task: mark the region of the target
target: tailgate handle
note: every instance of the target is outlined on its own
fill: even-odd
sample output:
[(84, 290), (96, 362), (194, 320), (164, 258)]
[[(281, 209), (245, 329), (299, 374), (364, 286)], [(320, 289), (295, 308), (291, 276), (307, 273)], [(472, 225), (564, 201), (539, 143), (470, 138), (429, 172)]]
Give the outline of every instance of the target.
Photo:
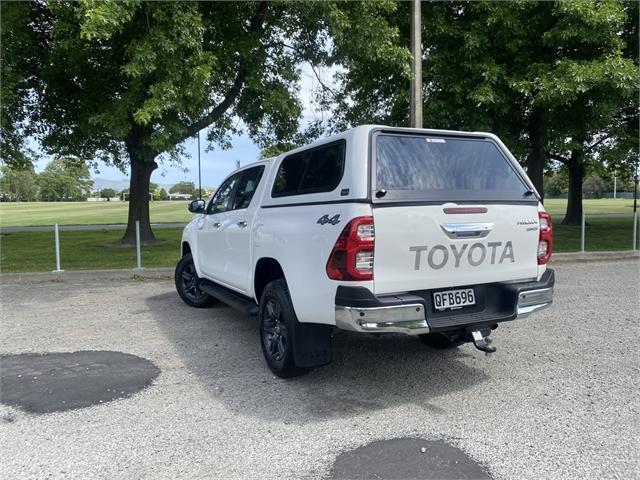
[(441, 228), (449, 238), (484, 238), (492, 231), (494, 224), (492, 223), (450, 223), (446, 224), (441, 224)]

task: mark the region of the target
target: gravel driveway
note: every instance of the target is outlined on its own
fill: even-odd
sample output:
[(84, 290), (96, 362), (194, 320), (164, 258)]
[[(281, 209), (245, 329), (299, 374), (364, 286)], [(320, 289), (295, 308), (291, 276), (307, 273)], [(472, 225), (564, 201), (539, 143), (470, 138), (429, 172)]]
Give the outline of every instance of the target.
[(493, 335), (498, 352), (489, 357), (468, 345), (446, 352), (429, 349), (413, 338), (397, 335), (375, 337), (339, 332), (334, 340), (334, 363), (289, 382), (274, 377), (262, 362), (256, 321), (223, 306), (198, 311), (181, 303), (170, 281), (108, 281), (92, 280), (3, 285), (0, 354), (108, 350), (140, 356), (153, 362), (161, 371), (152, 385), (131, 397), (76, 410), (34, 415), (13, 407), (0, 406), (0, 477), (9, 479), (38, 478), (322, 478), (328, 476), (337, 455), (375, 441), (402, 437), (441, 440), (464, 451), (495, 479), (530, 478), (639, 478), (640, 358), (637, 351), (640, 332), (640, 262), (629, 260), (558, 265), (555, 306), (529, 319), (502, 325)]

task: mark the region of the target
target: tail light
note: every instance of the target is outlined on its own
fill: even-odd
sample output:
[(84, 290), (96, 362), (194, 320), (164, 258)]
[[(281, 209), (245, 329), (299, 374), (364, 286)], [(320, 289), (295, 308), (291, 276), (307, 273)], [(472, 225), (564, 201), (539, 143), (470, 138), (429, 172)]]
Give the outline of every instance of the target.
[(326, 271), (329, 278), (335, 280), (373, 280), (373, 270), (375, 237), (373, 217), (368, 216), (354, 218), (346, 225), (337, 240), (327, 262)]
[(553, 233), (552, 231), (553, 225), (551, 217), (547, 212), (539, 212), (539, 239), (537, 257), (537, 261), (539, 265), (543, 265), (548, 262), (552, 254)]

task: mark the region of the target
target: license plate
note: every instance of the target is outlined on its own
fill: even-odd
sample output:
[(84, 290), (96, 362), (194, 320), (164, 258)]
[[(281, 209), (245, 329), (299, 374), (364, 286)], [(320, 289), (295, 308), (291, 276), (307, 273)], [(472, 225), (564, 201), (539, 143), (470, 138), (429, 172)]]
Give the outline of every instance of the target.
[(462, 289), (437, 292), (433, 293), (434, 308), (440, 311), (450, 309), (457, 309), (466, 306), (475, 305), (476, 301), (475, 298), (474, 291), (471, 287), (470, 289)]

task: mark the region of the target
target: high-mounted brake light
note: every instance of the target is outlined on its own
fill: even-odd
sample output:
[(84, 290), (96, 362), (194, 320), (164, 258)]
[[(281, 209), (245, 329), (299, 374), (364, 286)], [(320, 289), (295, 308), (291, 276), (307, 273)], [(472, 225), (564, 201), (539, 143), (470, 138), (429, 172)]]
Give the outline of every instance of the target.
[(335, 280), (373, 280), (373, 269), (375, 238), (373, 217), (368, 216), (354, 218), (346, 225), (337, 240), (327, 262), (326, 271), (329, 278)]
[(548, 262), (552, 254), (553, 233), (552, 229), (553, 225), (551, 217), (547, 212), (539, 212), (539, 239), (537, 257), (538, 264), (543, 265)]

